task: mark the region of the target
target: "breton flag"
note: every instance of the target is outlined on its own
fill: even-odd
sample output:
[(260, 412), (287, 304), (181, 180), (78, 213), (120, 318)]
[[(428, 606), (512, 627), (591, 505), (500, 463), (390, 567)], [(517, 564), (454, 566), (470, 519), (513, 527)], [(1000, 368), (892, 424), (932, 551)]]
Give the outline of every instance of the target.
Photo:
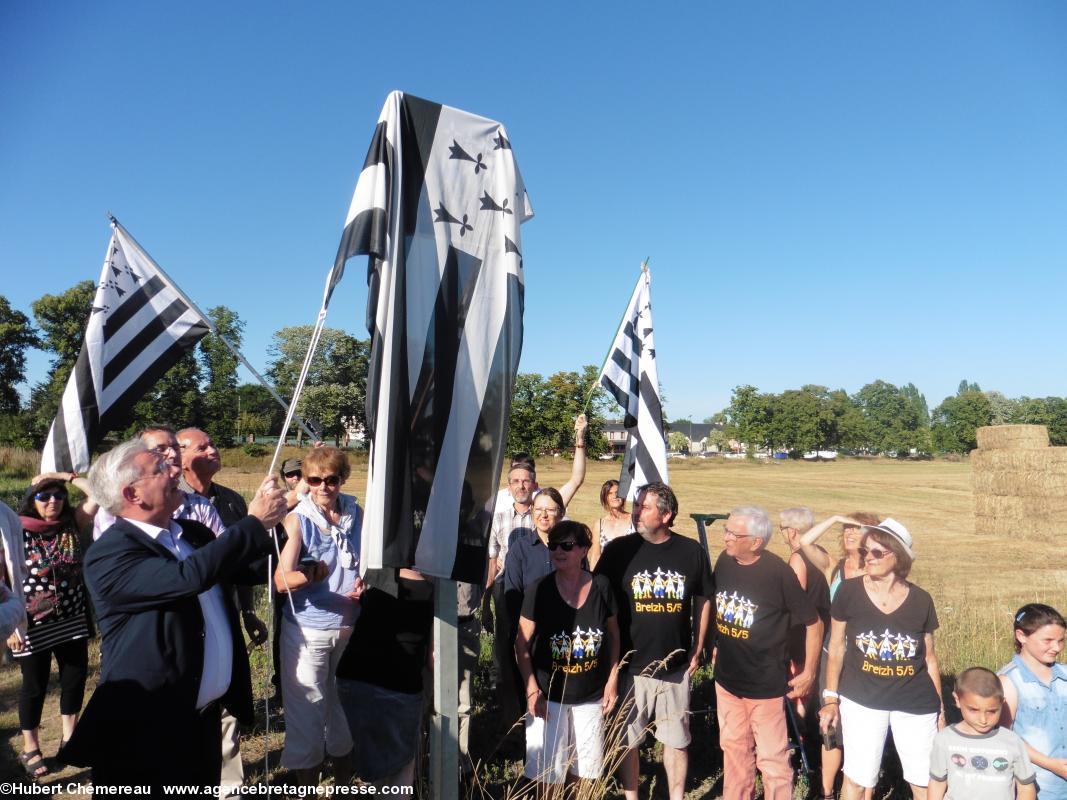
[(620, 494), (632, 501), (639, 486), (654, 482), (667, 483), (667, 461), (653, 331), (649, 269), (644, 265), (600, 375), (599, 383), (616, 401), (624, 412), (624, 426), (627, 430), (626, 452), (620, 479)]
[(113, 229), (87, 326), (84, 344), (71, 374), (42, 455), (41, 472), (88, 470), (92, 449), (108, 431), (126, 423), (131, 408), (155, 382), (210, 330), (207, 324), (121, 225), (113, 221)]
[(523, 283), (520, 225), (533, 216), (507, 133), (501, 123), (395, 91), (386, 98), (355, 192), (323, 303), (327, 302), (349, 256), (369, 254), (367, 326), (371, 336), (366, 413), (371, 443), (362, 548), (362, 563), (370, 568), (413, 566), (424, 574), (472, 582), (484, 582), (488, 531), (508, 430), (510, 406), (522, 343)]

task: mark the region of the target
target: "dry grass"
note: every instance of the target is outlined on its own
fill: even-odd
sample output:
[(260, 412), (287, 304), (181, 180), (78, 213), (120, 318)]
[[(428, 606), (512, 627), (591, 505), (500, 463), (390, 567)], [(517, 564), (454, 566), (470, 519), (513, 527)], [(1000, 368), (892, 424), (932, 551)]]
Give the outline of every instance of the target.
[[(819, 516), (865, 510), (899, 519), (914, 534), (918, 556), (912, 578), (933, 594), (942, 624), (936, 641), (946, 679), (970, 665), (999, 666), (1011, 657), (1011, 613), (1024, 602), (1043, 601), (1062, 609), (1067, 606), (1067, 545), (1065, 541), (1008, 533), (1002, 536), (976, 535), (970, 464), (938, 461), (845, 460), (833, 463), (708, 461), (695, 459), (670, 462), (671, 482), (682, 504), (678, 532), (695, 537), (697, 529), (688, 514), (726, 512), (736, 505), (754, 503), (775, 514), (783, 508), (810, 505)], [(691, 763), (690, 798), (713, 798), (718, 760), (713, 744), (716, 734), (713, 715), (694, 717), (694, 753)], [(10, 743), (0, 758), (0, 777), (14, 777), (17, 769), (14, 759), (20, 746), (15, 697), (19, 681), (17, 666), (0, 668), (0, 723)], [(569, 516), (592, 524), (599, 516), (598, 491), (602, 481), (619, 476), (616, 462), (591, 464), (586, 483), (568, 510)], [(219, 476), (219, 482), (250, 494), (258, 484), (270, 458), (232, 457), (227, 451), (223, 461), (232, 465)], [(481, 787), (500, 797), (513, 785), (516, 764), (495, 759), (484, 765)], [(560, 486), (570, 476), (570, 461), (542, 460), (538, 478), (542, 486)], [(659, 779), (649, 778), (642, 789), (642, 796), (665, 797), (662, 769), (655, 764), (656, 750), (643, 753), (643, 775), (659, 769)], [(253, 776), (260, 774), (265, 741), (261, 731), (244, 742), (246, 769)], [(54, 691), (46, 708), (43, 732), (47, 753), (54, 752), (59, 726)], [(366, 462), (356, 458), (346, 491), (362, 496), (365, 492)], [(261, 650), (252, 655), (260, 706), (266, 690), (267, 660)], [(721, 522), (709, 530), (712, 560), (721, 548)], [(282, 738), (276, 732), (271, 738), (272, 761), (276, 764)], [(78, 775), (67, 771), (55, 779), (65, 781)], [(771, 548), (780, 554), (786, 552), (781, 540)], [(0, 478), (10, 477), (0, 468)]]

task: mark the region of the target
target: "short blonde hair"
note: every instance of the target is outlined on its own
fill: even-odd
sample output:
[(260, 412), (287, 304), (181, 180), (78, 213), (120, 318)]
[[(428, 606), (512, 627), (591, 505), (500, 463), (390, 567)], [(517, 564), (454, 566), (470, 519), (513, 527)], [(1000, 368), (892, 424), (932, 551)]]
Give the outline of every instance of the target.
[(351, 469), (346, 454), (340, 450), (333, 447), (324, 446), (317, 448), (313, 448), (309, 454), (303, 457), (302, 469), (303, 475), (307, 477), (309, 470), (321, 471), (327, 474), (337, 474), (343, 483), (349, 477)]

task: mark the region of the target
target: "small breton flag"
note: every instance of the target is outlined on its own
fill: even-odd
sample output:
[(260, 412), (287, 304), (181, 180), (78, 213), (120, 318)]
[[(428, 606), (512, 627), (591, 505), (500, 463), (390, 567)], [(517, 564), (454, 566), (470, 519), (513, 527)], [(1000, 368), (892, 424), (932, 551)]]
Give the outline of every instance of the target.
[(361, 560), (368, 568), (413, 567), (427, 575), (478, 583), (485, 579), (488, 532), (507, 437), (511, 402), (522, 342), (523, 284), (520, 226), (533, 215), (506, 130), (498, 122), (396, 91), (386, 98), (355, 192), (324, 299), (326, 304), (349, 256), (369, 254), (367, 323), (371, 338), (366, 414), (371, 442)]
[(85, 340), (66, 387), (42, 455), (41, 472), (88, 470), (93, 449), (107, 432), (127, 423), (131, 408), (179, 358), (210, 330), (207, 325), (158, 267), (117, 221), (112, 222), (112, 233), (85, 334)]
[(652, 482), (667, 482), (667, 463), (654, 340), (650, 294), (651, 277), (646, 265), (642, 265), (642, 270), (600, 375), (599, 383), (616, 401), (624, 413), (624, 426), (627, 430), (626, 451), (620, 478), (620, 494), (631, 500), (639, 487)]

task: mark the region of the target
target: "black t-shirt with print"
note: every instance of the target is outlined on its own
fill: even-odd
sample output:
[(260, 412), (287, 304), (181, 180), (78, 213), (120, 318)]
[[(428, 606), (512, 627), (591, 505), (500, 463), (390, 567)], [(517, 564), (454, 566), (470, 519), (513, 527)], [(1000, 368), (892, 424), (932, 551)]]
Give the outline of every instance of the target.
[(674, 533), (664, 542), (657, 544), (648, 543), (637, 532), (612, 540), (604, 550), (595, 570), (609, 579), (618, 602), (622, 657), (630, 654), (625, 669), (631, 674), (640, 674), (650, 666), (666, 660), (665, 664), (654, 669), (659, 675), (685, 664), (692, 643), (692, 597), (711, 598), (715, 585), (706, 553), (697, 542)]
[(551, 701), (563, 703), (586, 703), (600, 698), (611, 669), (607, 651), (602, 649), (607, 631), (606, 619), (617, 615), (616, 604), (607, 579), (602, 576), (594, 576), (589, 595), (580, 608), (576, 609), (567, 604), (560, 596), (554, 573), (540, 578), (525, 592), (521, 616), (534, 621), (536, 626), (532, 647), (532, 661), (538, 685)]
[(832, 619), (845, 622), (846, 649), (839, 689), (843, 697), (869, 708), (921, 714), (938, 712), (940, 701), (926, 667), (925, 635), (937, 629), (938, 622), (932, 599), (928, 593), (910, 583), (908, 595), (898, 609), (887, 615), (877, 608), (868, 596), (862, 576), (842, 582), (831, 606)]
[(787, 637), (792, 626), (812, 624), (818, 617), (815, 609), (792, 569), (776, 555), (764, 551), (753, 564), (741, 565), (724, 551), (715, 564), (716, 589), (714, 613), (717, 653), (714, 678), (723, 688), (735, 696), (751, 699), (765, 699), (783, 696), (788, 692), (788, 664)]

